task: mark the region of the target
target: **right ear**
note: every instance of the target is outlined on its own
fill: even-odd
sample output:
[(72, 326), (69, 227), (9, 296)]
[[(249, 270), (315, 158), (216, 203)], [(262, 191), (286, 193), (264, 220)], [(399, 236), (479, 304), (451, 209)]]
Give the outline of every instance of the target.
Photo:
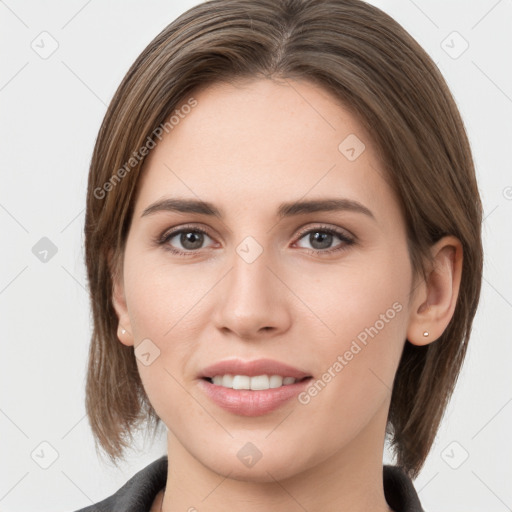
[(124, 288), (122, 265), (114, 257), (114, 251), (111, 250), (108, 257), (110, 273), (112, 281), (112, 303), (118, 318), (118, 322), (117, 335), (120, 342), (127, 346), (133, 346), (134, 344), (130, 319), (129, 317)]

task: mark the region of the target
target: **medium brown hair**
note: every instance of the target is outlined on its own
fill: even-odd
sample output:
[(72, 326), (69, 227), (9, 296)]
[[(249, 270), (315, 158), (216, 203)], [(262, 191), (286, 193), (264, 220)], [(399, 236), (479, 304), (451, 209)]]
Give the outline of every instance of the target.
[(216, 82), (258, 78), (307, 80), (327, 90), (358, 117), (377, 149), (387, 176), (398, 196), (406, 223), (409, 251), (415, 275), (424, 277), (431, 245), (447, 234), (460, 239), (464, 254), (461, 284), (454, 314), (441, 338), (423, 347), (406, 342), (394, 382), (388, 419), (388, 431), (398, 464), (414, 478), (424, 464), (461, 368), (480, 294), (483, 259), (481, 237), (482, 209), (467, 134), (454, 100), (439, 70), (418, 43), (394, 20), (379, 9), (359, 0), (210, 0), (187, 11), (164, 29), (147, 47), (130, 68), (109, 105), (95, 145), (89, 173), (85, 227), (85, 254), (94, 326), (91, 340), (86, 389), (86, 409), (95, 439), (114, 462), (131, 442), (133, 429), (146, 422), (156, 427), (160, 421), (144, 392), (132, 348), (121, 344), (117, 337), (118, 319), (112, 304), (113, 273), (122, 272), (122, 259), (144, 158), (129, 161), (139, 149), (155, 138), (155, 131), (195, 91)]

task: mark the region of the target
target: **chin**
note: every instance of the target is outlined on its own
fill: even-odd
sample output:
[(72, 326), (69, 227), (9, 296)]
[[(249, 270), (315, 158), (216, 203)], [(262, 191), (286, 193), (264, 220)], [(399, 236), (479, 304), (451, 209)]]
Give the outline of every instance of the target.
[(204, 464), (212, 471), (218, 474), (226, 477), (228, 474), (230, 479), (247, 482), (262, 483), (275, 483), (276, 480), (280, 481), (292, 477), (301, 472), (301, 468), (294, 465), (290, 466), (292, 461), (284, 458), (279, 461), (274, 460), (264, 462), (262, 457), (253, 467), (245, 467), (236, 459), (235, 463), (231, 457), (220, 462), (218, 460), (212, 465)]
[[(281, 481), (292, 477), (315, 466), (320, 461), (321, 457), (303, 450), (299, 452), (295, 446), (288, 446), (283, 443), (265, 443), (264, 436), (260, 441), (256, 440), (240, 442), (235, 440), (231, 443), (220, 447), (214, 451), (199, 453), (195, 454), (196, 459), (204, 466), (216, 473), (234, 480), (259, 483)], [(255, 447), (260, 445), (260, 449)]]

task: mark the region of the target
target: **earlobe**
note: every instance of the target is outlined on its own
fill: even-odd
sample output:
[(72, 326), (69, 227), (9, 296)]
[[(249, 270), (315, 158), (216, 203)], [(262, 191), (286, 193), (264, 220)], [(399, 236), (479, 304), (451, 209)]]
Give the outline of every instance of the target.
[(459, 240), (453, 236), (446, 236), (432, 246), (433, 266), (428, 275), (427, 280), (418, 288), (417, 293), (411, 307), (411, 315), (406, 337), (410, 343), (420, 346), (434, 342), (442, 335), (449, 323), (454, 313), (461, 281), (463, 254), (462, 246)]
[(130, 320), (127, 307), (123, 279), (123, 274), (118, 265), (112, 263), (112, 256), (109, 256), (109, 268), (111, 269), (112, 289), (112, 303), (118, 318), (118, 322), (117, 335), (120, 342), (127, 346), (132, 346), (134, 345)]
[(119, 323), (117, 336), (120, 342), (127, 346), (133, 346), (133, 338), (131, 334)]

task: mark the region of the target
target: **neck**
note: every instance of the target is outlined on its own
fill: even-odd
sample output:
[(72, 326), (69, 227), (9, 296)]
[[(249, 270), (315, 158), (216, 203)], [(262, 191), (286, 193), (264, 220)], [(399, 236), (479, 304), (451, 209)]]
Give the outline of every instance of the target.
[[(162, 512), (189, 511), (206, 511), (241, 510), (252, 512), (264, 510), (284, 512), (295, 512), (302, 509), (311, 512), (330, 510), (361, 512), (369, 510), (377, 512), (392, 512), (384, 497), (382, 456), (384, 443), (383, 422), (387, 417), (387, 407), (347, 445), (315, 465), (293, 475), (277, 479), (272, 476), (273, 468), (268, 468), (266, 481), (236, 480), (228, 475), (222, 475), (212, 470), (189, 453), (173, 434), (168, 430), (167, 441), (169, 458), (167, 480), (162, 506)], [(283, 472), (281, 467), (273, 472)]]

